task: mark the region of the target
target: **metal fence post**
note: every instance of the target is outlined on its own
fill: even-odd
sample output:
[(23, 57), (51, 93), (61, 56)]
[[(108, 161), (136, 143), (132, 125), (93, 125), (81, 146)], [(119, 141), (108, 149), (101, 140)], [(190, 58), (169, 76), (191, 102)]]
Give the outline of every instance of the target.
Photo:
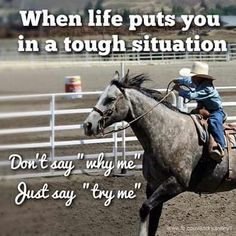
[(185, 59), (188, 60), (189, 58), (189, 54), (187, 50), (185, 53)]
[[(55, 94), (52, 94), (51, 99), (50, 108), (51, 114), (50, 121), (51, 133), (50, 137), (51, 149), (51, 153), (50, 158), (51, 156), (51, 162), (53, 162), (55, 157)], [(53, 172), (53, 170), (51, 169), (49, 170)]]
[[(115, 171), (114, 173), (116, 174), (118, 170), (117, 166), (118, 160), (118, 137), (117, 132), (114, 132), (113, 135), (114, 143), (113, 147), (114, 161)], [(115, 130), (117, 130), (117, 124), (115, 124)]]
[[(125, 128), (122, 132), (122, 156), (124, 163), (126, 160), (126, 132)], [(125, 75), (125, 65), (123, 61), (121, 64), (121, 74), (123, 78)], [(121, 172), (121, 174), (126, 174), (127, 170), (126, 169), (122, 169)], [(122, 124), (123, 128), (125, 126), (125, 122), (123, 120)]]
[(227, 51), (226, 60), (229, 61), (231, 60), (231, 47), (229, 43), (227, 46)]

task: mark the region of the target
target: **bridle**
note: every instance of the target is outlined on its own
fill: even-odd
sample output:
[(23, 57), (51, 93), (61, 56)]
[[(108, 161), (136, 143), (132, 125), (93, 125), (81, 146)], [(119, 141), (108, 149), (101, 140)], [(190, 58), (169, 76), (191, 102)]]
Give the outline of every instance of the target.
[(104, 112), (99, 109), (100, 108), (94, 107), (93, 106), (93, 111), (97, 112), (102, 118), (100, 119), (98, 125), (99, 123), (99, 128), (101, 131), (103, 136), (105, 135), (104, 131), (105, 123), (106, 119), (107, 119), (111, 116), (114, 111), (114, 109), (109, 109)]
[[(100, 126), (101, 124), (100, 130), (102, 134), (102, 136), (108, 135), (109, 134), (118, 132), (124, 130), (128, 128), (135, 122), (139, 120), (145, 116), (149, 113), (156, 107), (160, 104), (171, 94), (174, 89), (169, 90), (169, 87), (168, 89), (165, 96), (152, 107), (141, 115), (135, 118), (129, 122), (128, 123), (127, 125), (122, 127), (118, 129), (114, 129), (110, 131), (106, 132), (104, 132), (104, 128), (106, 119), (108, 119), (113, 113), (115, 109), (116, 105), (120, 99), (118, 98), (112, 108), (109, 109), (105, 111), (100, 110), (100, 109), (95, 106), (94, 108), (93, 106), (93, 111), (97, 112), (102, 117), (99, 122)], [(126, 96), (122, 96), (122, 98), (124, 97)]]
[[(123, 95), (122, 95), (117, 98), (115, 103), (113, 104), (112, 108), (110, 108), (105, 111), (103, 111), (95, 106), (94, 106), (92, 111), (98, 112), (101, 117), (101, 119), (99, 121), (100, 131), (101, 131), (103, 136), (104, 136), (110, 133), (114, 133), (113, 132), (109, 132), (105, 133), (104, 130), (106, 120), (112, 115), (116, 108), (116, 105), (121, 98), (123, 98)], [(123, 94), (123, 91), (122, 92)]]

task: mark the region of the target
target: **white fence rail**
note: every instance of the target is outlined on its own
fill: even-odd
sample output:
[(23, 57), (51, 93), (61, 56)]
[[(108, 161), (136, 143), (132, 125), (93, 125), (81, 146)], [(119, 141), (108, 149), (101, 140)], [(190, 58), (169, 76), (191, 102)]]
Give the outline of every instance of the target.
[(124, 61), (152, 61), (175, 60), (187, 60), (189, 61), (193, 60), (216, 61), (230, 61), (236, 59), (236, 43), (228, 43), (228, 52), (138, 52), (132, 52), (129, 48), (126, 52), (118, 53), (112, 53), (107, 56), (100, 56), (96, 53), (89, 53), (85, 52), (77, 53), (68, 53), (62, 50), (55, 54), (51, 54), (46, 52), (34, 53), (18, 53), (16, 49), (0, 49), (0, 61), (19, 61), (23, 60), (32, 61), (76, 61), (88, 62), (107, 61), (111, 62)]

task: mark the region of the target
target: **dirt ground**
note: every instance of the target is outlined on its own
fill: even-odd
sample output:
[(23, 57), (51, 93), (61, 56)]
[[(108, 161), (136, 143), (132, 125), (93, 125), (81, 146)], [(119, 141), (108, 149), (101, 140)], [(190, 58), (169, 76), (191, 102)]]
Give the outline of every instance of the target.
[[(14, 199), (17, 194), (17, 186), (19, 181), (0, 181), (0, 220), (0, 235), (19, 236), (50, 235), (70, 235), (89, 236), (102, 235), (127, 236), (137, 235), (138, 225), (138, 211), (145, 197), (145, 183), (140, 171), (136, 171), (131, 177), (112, 177), (80, 175), (72, 176), (68, 179), (64, 177), (32, 179), (23, 180), (34, 190), (41, 189), (44, 183), (49, 183), (50, 193), (57, 189), (74, 190), (77, 196), (71, 207), (66, 208), (63, 200), (48, 199), (44, 200), (28, 200), (21, 206), (14, 205)], [(192, 193), (184, 193), (165, 204), (160, 224), (158, 235), (162, 236), (169, 235), (192, 235), (196, 236), (207, 235), (227, 235), (231, 236), (236, 235), (236, 190), (212, 195), (205, 195), (199, 196)], [(27, 94), (57, 92), (64, 92), (64, 76), (81, 74), (83, 90), (87, 91), (102, 90), (110, 80), (115, 70), (119, 69), (119, 65), (102, 66), (98, 65), (49, 65), (39, 66), (31, 63), (27, 67), (20, 65), (0, 65), (0, 94)], [(156, 88), (165, 88), (169, 80), (175, 77), (179, 69), (185, 66), (190, 66), (191, 63), (165, 63), (156, 65), (128, 65), (132, 73), (148, 73), (153, 81), (150, 85)], [(142, 183), (142, 188), (136, 191), (137, 197), (132, 200), (122, 200), (114, 199), (110, 207), (104, 207), (104, 199), (98, 200), (93, 199), (91, 191), (83, 189), (83, 183), (89, 182), (91, 187), (97, 182), (102, 189), (111, 190), (129, 190), (134, 189), (134, 183)], [(210, 63), (212, 74), (217, 77), (216, 86), (236, 86), (236, 62), (223, 63)], [(45, 109), (46, 105), (41, 102), (30, 101), (24, 104), (14, 102), (0, 103), (1, 111), (15, 111)], [(38, 126), (44, 125), (49, 121), (38, 119), (1, 120), (0, 128)], [(0, 136), (0, 143), (5, 145), (11, 138), (11, 142), (20, 142), (44, 140), (47, 136), (26, 136), (18, 135), (14, 136)], [(58, 138), (67, 140), (74, 139), (83, 134), (74, 132), (59, 133)], [(58, 118), (57, 124), (71, 124), (79, 120), (83, 121), (84, 117), (77, 117), (71, 118)], [(76, 101), (64, 101), (59, 103), (58, 107), (77, 108)], [(87, 107), (93, 104), (96, 98), (89, 99), (85, 98), (78, 107)], [(87, 151), (96, 152), (109, 148), (106, 146), (92, 147), (88, 146)], [(63, 150), (59, 150), (63, 155), (67, 154), (67, 149), (71, 152), (78, 152), (82, 149), (68, 147)], [(236, 100), (236, 95), (233, 91), (229, 96), (224, 97), (225, 101)], [(1, 160), (8, 160), (7, 152), (0, 152)], [(231, 108), (232, 115), (236, 115), (236, 109)], [(137, 144), (133, 144), (134, 150), (141, 147)], [(38, 150), (30, 150), (29, 155)]]
[[(77, 196), (74, 201), (71, 207), (64, 207), (65, 200), (54, 200), (50, 199), (42, 200), (29, 200), (19, 207), (14, 204), (14, 199), (17, 194), (17, 182), (0, 182), (1, 193), (0, 202), (1, 207), (0, 212), (1, 218), (0, 225), (1, 231), (0, 235), (20, 235), (24, 236), (41, 235), (69, 235), (90, 236), (99, 235), (110, 236), (137, 235), (138, 225), (138, 211), (145, 196), (144, 195), (145, 184), (140, 172), (136, 172), (135, 175), (128, 177), (117, 177), (83, 176), (85, 175), (74, 176), (69, 179), (63, 177), (50, 179), (48, 178), (33, 180), (25, 180), (29, 187), (37, 190), (42, 187), (44, 183), (48, 183), (51, 191), (64, 189), (69, 190), (75, 190)], [(196, 194), (188, 193), (182, 194), (165, 204), (160, 224), (160, 228), (158, 234), (162, 236), (167, 235), (208, 235), (227, 235), (232, 236), (236, 234), (236, 208), (235, 203), (236, 191), (231, 192), (200, 196)], [(122, 200), (114, 199), (109, 207), (104, 206), (105, 199), (97, 200), (93, 199), (91, 191), (82, 188), (84, 182), (88, 182), (92, 185), (98, 183), (101, 188), (108, 190), (132, 190), (135, 183), (142, 183), (141, 190), (136, 190), (137, 198), (130, 200), (124, 199)]]

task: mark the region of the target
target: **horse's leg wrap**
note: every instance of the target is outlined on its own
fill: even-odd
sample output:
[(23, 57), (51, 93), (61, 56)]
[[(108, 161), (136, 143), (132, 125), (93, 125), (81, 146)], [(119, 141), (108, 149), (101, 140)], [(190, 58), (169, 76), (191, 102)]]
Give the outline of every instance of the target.
[(185, 191), (184, 187), (180, 184), (179, 183), (176, 178), (172, 176), (173, 177), (170, 177), (159, 186), (146, 201), (145, 201), (140, 209), (140, 215), (141, 221), (145, 221), (151, 210), (153, 209), (160, 204), (161, 204), (176, 196), (181, 193)]

